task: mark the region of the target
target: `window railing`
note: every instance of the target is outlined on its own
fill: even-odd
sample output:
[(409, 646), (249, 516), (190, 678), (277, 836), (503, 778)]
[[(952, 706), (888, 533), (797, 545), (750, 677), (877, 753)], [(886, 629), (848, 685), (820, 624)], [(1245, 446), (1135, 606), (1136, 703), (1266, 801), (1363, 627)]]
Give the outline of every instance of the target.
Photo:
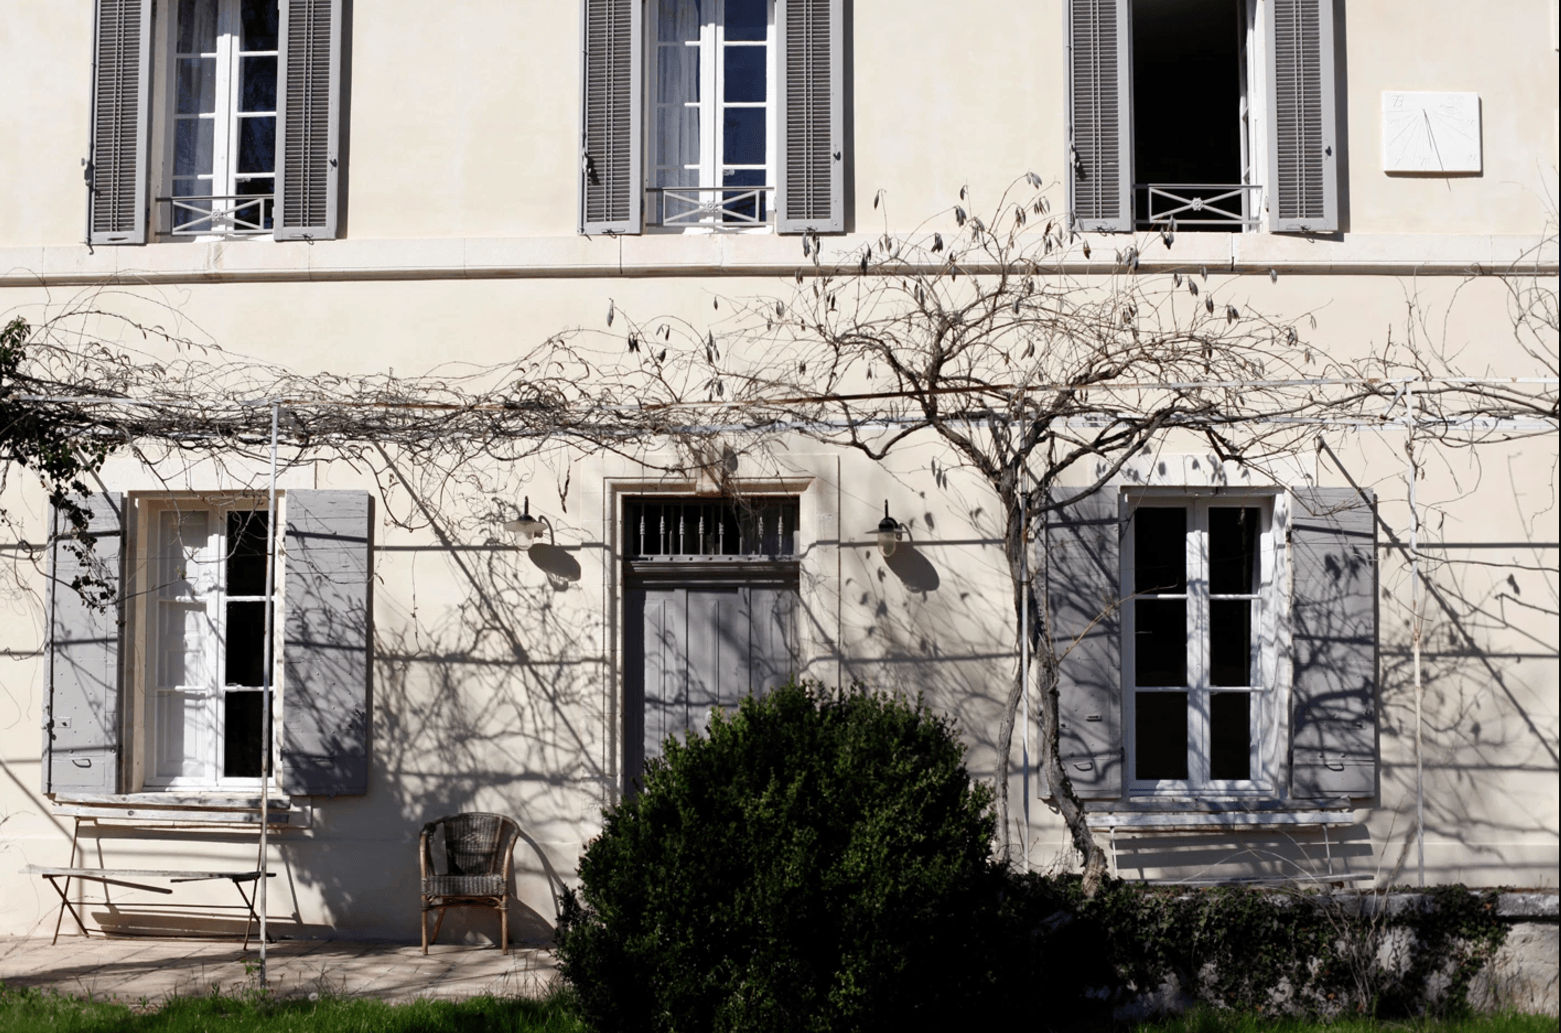
[(169, 204), (168, 232), (175, 236), (216, 234), (245, 235), (269, 233), (272, 229), (273, 194), (250, 194), (246, 195), (194, 195), (156, 198), (157, 202)]
[(1256, 229), (1260, 223), (1259, 203), (1262, 187), (1256, 184), (1139, 184), (1136, 188), (1140, 193), (1141, 203), (1138, 209), (1138, 229), (1157, 229), (1172, 225), (1181, 227), (1210, 226), (1229, 228)]
[(649, 201), (647, 217), (652, 224), (675, 227), (691, 226), (733, 230), (769, 225), (772, 186), (748, 187), (648, 187), (647, 192)]

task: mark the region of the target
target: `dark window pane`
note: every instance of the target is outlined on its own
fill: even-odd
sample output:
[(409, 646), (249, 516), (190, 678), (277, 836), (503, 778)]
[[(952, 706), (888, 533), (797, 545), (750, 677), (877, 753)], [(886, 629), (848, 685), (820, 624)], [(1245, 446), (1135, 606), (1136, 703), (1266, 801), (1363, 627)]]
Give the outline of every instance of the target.
[(1215, 600), (1210, 602), (1210, 683), (1217, 686), (1247, 686), (1251, 684), (1251, 625), (1252, 603), (1247, 600)]
[[(207, 199), (196, 201), (181, 201), (170, 204), (173, 226), (182, 232), (204, 232), (210, 229), (210, 220), (200, 213), (210, 212), (211, 204)], [(210, 182), (196, 179), (175, 179), (172, 184), (174, 197), (182, 198), (206, 195), (210, 189)]]
[(1210, 591), (1214, 594), (1243, 594), (1256, 592), (1258, 571), (1257, 552), (1260, 530), (1260, 511), (1254, 507), (1232, 508), (1220, 507), (1209, 509)]
[(241, 11), (241, 49), (249, 51), (278, 49), (278, 5), (276, 0), (243, 0)]
[(275, 186), (274, 177), (261, 177), (236, 180), (235, 193), (242, 198), (260, 195), (264, 198), (254, 203), (240, 206), (235, 213), (240, 229), (257, 227), (264, 229), (271, 229), (274, 203), (273, 197)]
[[(726, 191), (723, 198), (726, 211), (725, 221), (740, 222), (747, 220), (763, 220), (766, 216), (765, 195), (761, 192), (749, 195), (746, 191)], [(765, 185), (765, 170), (728, 170), (723, 177), (723, 186), (759, 187)]]
[(1186, 638), (1186, 601), (1181, 599), (1141, 600), (1135, 601), (1135, 684), (1142, 686), (1176, 687), (1186, 684), (1187, 643)]
[(766, 48), (750, 46), (729, 46), (724, 49), (724, 76), (723, 99), (728, 102), (762, 102), (766, 100)]
[(725, 35), (727, 40), (766, 40), (768, 17), (768, 0), (726, 0), (725, 11)]
[(761, 165), (765, 163), (765, 152), (766, 110), (762, 108), (725, 108), (723, 123), (724, 142), (723, 164), (752, 165)]
[(174, 175), (182, 177), (211, 174), (213, 169), (213, 140), (214, 124), (212, 120), (201, 118), (178, 119), (175, 124), (175, 142)]
[(260, 777), (262, 768), (262, 754), (265, 739), (262, 735), (264, 692), (226, 692), (223, 707), (224, 777)]
[(226, 591), (229, 596), (256, 596), (265, 594), (268, 513), (262, 511), (229, 512), (227, 522), (227, 550)]
[(176, 114), (213, 113), (215, 106), (215, 58), (184, 58), (176, 61)]
[(224, 685), (258, 687), (262, 684), (264, 669), (264, 633), (265, 603), (261, 601), (246, 602), (230, 602), (225, 605), (227, 618)]
[(275, 172), (274, 146), (276, 118), (268, 116), (240, 118), (238, 173)]
[(239, 112), (262, 112), (275, 111), (277, 104), (277, 58), (273, 56), (241, 58), (241, 84)]
[(1211, 750), (1210, 763), (1210, 778), (1217, 780), (1249, 780), (1251, 776), (1250, 760), (1251, 748), (1250, 693), (1212, 693), (1210, 699)]
[(660, 0), (658, 15), (658, 38), (663, 41), (697, 41), (699, 32), (702, 21), (701, 0)]
[(1171, 779), (1182, 780), (1188, 778), (1188, 731), (1187, 694), (1181, 692), (1140, 693), (1135, 697), (1135, 779)]
[(216, 0), (180, 0), (177, 18), (177, 33), (176, 48), (179, 53), (208, 53), (215, 50), (216, 32)]
[(1186, 589), (1186, 547), (1187, 511), (1183, 508), (1142, 507), (1134, 515), (1134, 589), (1136, 593), (1184, 593)]

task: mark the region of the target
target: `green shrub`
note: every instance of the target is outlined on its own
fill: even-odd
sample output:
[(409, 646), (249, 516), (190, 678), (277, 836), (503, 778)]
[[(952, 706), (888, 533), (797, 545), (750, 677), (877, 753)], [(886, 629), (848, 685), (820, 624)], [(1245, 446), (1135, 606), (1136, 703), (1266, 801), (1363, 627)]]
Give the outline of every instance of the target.
[(601, 1031), (919, 1030), (969, 1018), (985, 1006), (995, 979), (991, 934), (1001, 923), (1002, 874), (991, 865), (991, 791), (971, 783), (958, 740), (948, 721), (886, 695), (789, 685), (713, 719), (707, 734), (667, 744), (664, 758), (649, 763), (641, 790), (607, 813), (603, 833), (588, 846), (580, 864), (581, 895), (567, 894), (560, 924), (559, 956), (588, 1022)]

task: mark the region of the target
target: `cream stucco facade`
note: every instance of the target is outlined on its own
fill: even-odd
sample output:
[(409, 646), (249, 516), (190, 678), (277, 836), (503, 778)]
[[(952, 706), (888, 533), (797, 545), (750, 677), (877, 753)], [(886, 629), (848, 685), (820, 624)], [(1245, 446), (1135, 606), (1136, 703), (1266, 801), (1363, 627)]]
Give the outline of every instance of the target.
[[(154, 208), (149, 243), (89, 245), (81, 169), (92, 125), (93, 2), (19, 0), (0, 36), (0, 318), (40, 323), (75, 308), (88, 332), (155, 353), (142, 324), (304, 373), (374, 374), (502, 363), (580, 327), (605, 341), (604, 310), (701, 326), (721, 318), (711, 300), (769, 296), (807, 264), (799, 237), (772, 231), (579, 233), (582, 10), (578, 2), (343, 3), (339, 214), (335, 239), (164, 235)], [(513, 813), (525, 833), (517, 853), (518, 935), (546, 940), (555, 919), (554, 896), (623, 787), (633, 574), (626, 504), (641, 495), (704, 497), (710, 486), (665, 442), (641, 441), (610, 454), (551, 451), (531, 463), (472, 462), (429, 497), (414, 470), (282, 451), (283, 520), (289, 493), (341, 489), (373, 498), (367, 791), (290, 797), (305, 822), (272, 836), (269, 919), (283, 935), (413, 939), (417, 911), (416, 833), (425, 820), (464, 809)], [(1255, 475), (1258, 496), (1300, 486), (1367, 487), (1376, 497), (1376, 791), (1309, 821), (1281, 807), (1273, 824), (1228, 828), (1189, 804), (1177, 832), (1145, 830), (1142, 808), (1098, 806), (1121, 875), (1186, 879), (1258, 876), (1389, 884), (1426, 881), (1555, 888), (1560, 861), (1557, 434), (1550, 427), (1513, 441), (1425, 451), (1411, 486), (1401, 429), (1322, 430), (1314, 444)], [(1556, 378), (1555, 323), (1538, 355), (1513, 343), (1512, 290), (1534, 276), (1555, 307), (1558, 138), (1557, 4), (1514, 0), (1470, 14), (1462, 3), (1335, 2), (1339, 206), (1337, 230), (1315, 233), (1180, 231), (1168, 250), (1153, 232), (1080, 236), (1056, 265), (1083, 290), (1104, 289), (1122, 247), (1138, 241), (1142, 275), (1200, 271), (1225, 302), (1300, 323), (1310, 348), (1352, 357), (1413, 333), (1478, 377)], [(976, 777), (992, 778), (1004, 693), (1017, 661), (1008, 571), (988, 489), (929, 437), (877, 461), (792, 435), (735, 458), (727, 473), (747, 493), (797, 497), (798, 673), (920, 694), (959, 723)], [(947, 232), (962, 188), (977, 212), (1028, 170), (1045, 182), (1058, 219), (1068, 208), (1068, 4), (977, 0), (963, 4), (845, 0), (842, 233), (818, 236), (826, 265), (888, 237)], [(0, 935), (49, 935), (56, 898), (25, 866), (66, 864), (74, 828), (62, 793), (46, 794), (40, 741), (51, 680), (46, 496), (23, 470), (10, 469), (0, 499), (7, 515), (0, 627)], [(1454, 91), (1479, 94), (1479, 174), (1392, 174), (1382, 171), (1384, 91)], [(103, 465), (100, 488), (124, 494), (142, 543), (167, 500), (265, 495), (262, 461), (186, 453), (148, 464), (121, 448)], [(109, 867), (249, 865), (256, 849), (250, 833), (152, 826), (85, 827), (87, 856)], [(200, 798), (151, 784), (146, 630), (129, 619), (120, 658), (119, 792)], [(1073, 865), (1063, 826), (1027, 773), (1037, 731), (1032, 719), (1015, 735), (1011, 832), (1031, 867)], [(203, 902), (230, 903), (225, 890), (182, 889), (167, 907), (91, 885), (86, 910), (103, 928), (164, 929), (209, 923)], [(1425, 834), (1418, 838), (1409, 536), (1416, 514), (1425, 586), (1420, 761)], [(1249, 477), (1172, 438), (1142, 476), (1190, 490)], [(550, 552), (529, 555), (499, 530), (495, 505), (524, 495), (551, 522)], [(872, 537), (886, 501), (911, 534), (907, 550), (885, 560)], [(456, 934), (489, 935), (486, 918), (475, 914)], [(288, 722), (289, 686), (282, 681), (279, 723)]]

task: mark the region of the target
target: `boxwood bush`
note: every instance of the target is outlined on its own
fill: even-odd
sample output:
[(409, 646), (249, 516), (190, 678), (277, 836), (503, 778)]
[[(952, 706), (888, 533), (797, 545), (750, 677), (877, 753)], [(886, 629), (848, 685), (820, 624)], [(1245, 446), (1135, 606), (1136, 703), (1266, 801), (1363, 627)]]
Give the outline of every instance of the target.
[(925, 1030), (990, 1011), (1003, 933), (1018, 918), (1003, 907), (1004, 874), (991, 863), (991, 792), (969, 779), (962, 746), (949, 722), (919, 705), (860, 689), (836, 692), (794, 683), (743, 703), (733, 715), (715, 714), (707, 732), (667, 743), (664, 756), (649, 763), (640, 790), (606, 813), (604, 829), (580, 859), (581, 892), (565, 895), (558, 947), (563, 972), (576, 988), (587, 1023), (601, 1031)]

